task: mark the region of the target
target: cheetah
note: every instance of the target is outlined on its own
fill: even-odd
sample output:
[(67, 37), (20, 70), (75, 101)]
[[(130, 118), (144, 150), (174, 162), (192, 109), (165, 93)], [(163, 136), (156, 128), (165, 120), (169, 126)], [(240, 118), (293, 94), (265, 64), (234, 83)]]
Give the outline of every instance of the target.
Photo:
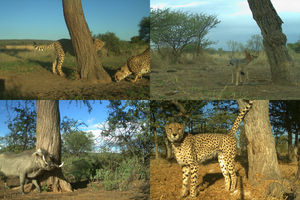
[[(53, 63), (53, 74), (57, 74), (56, 69), (56, 66), (61, 77), (66, 77), (61, 68), (66, 54), (68, 52), (70, 55), (75, 56), (74, 50), (73, 48), (72, 41), (69, 39), (61, 39), (45, 47), (41, 47), (37, 46), (37, 44), (34, 40), (33, 42), (35, 49), (39, 51), (44, 51), (54, 46), (57, 53), (57, 57), (55, 61)], [(97, 51), (101, 49), (105, 44), (106, 43), (98, 39), (93, 39), (94, 46), (96, 50)], [(57, 66), (56, 65), (56, 63), (58, 63)]]
[(199, 168), (198, 164), (212, 158), (216, 155), (218, 155), (218, 160), (221, 167), (222, 172), (225, 179), (225, 190), (227, 191), (235, 189), (237, 179), (234, 166), (234, 160), (236, 153), (236, 149), (237, 143), (234, 137), (234, 135), (242, 119), (252, 106), (253, 102), (254, 101), (250, 100), (248, 105), (241, 111), (234, 123), (231, 130), (228, 134), (219, 134), (215, 133), (201, 134), (194, 135), (184, 132), (185, 128), (184, 124), (175, 123), (171, 123), (165, 126), (166, 134), (168, 139), (171, 143), (173, 148), (176, 159), (178, 163), (182, 169), (183, 179), (183, 183), (180, 196), (185, 198), (187, 194), (187, 188), (190, 172), (191, 174), (191, 184), (190, 195), (193, 199), (197, 195), (196, 191), (198, 174)]
[(115, 73), (114, 77), (116, 82), (118, 82), (124, 79), (128, 76), (133, 73), (135, 76), (135, 78), (130, 82), (135, 82), (140, 79), (142, 78), (142, 74), (149, 73), (150, 71), (150, 47), (143, 52), (143, 53), (139, 55), (130, 57), (124, 65)]

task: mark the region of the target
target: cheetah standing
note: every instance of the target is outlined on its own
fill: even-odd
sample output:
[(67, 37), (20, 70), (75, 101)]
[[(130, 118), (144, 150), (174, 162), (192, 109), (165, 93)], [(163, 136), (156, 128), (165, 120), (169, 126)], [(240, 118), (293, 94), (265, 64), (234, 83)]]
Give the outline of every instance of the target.
[(130, 81), (135, 82), (142, 78), (142, 74), (149, 73), (150, 71), (150, 47), (143, 52), (143, 53), (139, 55), (130, 57), (127, 61), (127, 63), (123, 65), (121, 69), (116, 72), (114, 76), (116, 82), (118, 82), (122, 80), (132, 73), (136, 76), (135, 77), (133, 80)]
[[(61, 39), (45, 47), (38, 47), (35, 41), (33, 41), (35, 49), (39, 51), (44, 51), (54, 46), (57, 53), (57, 57), (55, 61), (53, 63), (53, 73), (56, 74), (57, 74), (56, 70), (56, 66), (59, 73), (62, 77), (65, 77), (66, 76), (63, 72), (61, 68), (66, 54), (68, 52), (70, 55), (75, 56), (74, 50), (73, 48), (72, 41), (69, 39)], [(97, 51), (101, 49), (105, 44), (106, 43), (98, 39), (93, 39), (94, 46), (96, 50)], [(57, 63), (57, 67), (56, 65)]]
[(185, 197), (187, 194), (187, 187), (190, 173), (191, 171), (191, 182), (190, 197), (196, 197), (196, 191), (198, 174), (199, 168), (198, 163), (201, 163), (208, 159), (212, 158), (216, 155), (218, 155), (218, 160), (221, 167), (222, 172), (225, 179), (225, 189), (226, 191), (235, 189), (237, 180), (234, 165), (234, 160), (236, 153), (236, 149), (237, 143), (234, 137), (234, 135), (242, 119), (247, 112), (252, 106), (253, 102), (254, 101), (250, 100), (248, 105), (241, 111), (234, 123), (231, 130), (228, 134), (219, 134), (215, 133), (203, 134), (192, 135), (184, 132), (186, 126), (178, 123), (171, 123), (165, 126), (165, 128), (168, 140), (172, 143), (172, 145), (177, 162), (181, 166), (183, 175), (183, 183), (181, 193), (181, 197)]

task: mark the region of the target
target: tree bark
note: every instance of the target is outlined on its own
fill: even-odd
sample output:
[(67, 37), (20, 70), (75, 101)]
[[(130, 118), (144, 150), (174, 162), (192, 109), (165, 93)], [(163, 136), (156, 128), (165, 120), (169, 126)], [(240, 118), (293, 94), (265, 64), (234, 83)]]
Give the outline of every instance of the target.
[(290, 119), (288, 119), (289, 113), (287, 112), (289, 112), (287, 109), (286, 124), (286, 128), (288, 135), (288, 157), (291, 162), (295, 162), (298, 160), (295, 160), (294, 150), (293, 143), (293, 134), (291, 128)]
[(155, 152), (155, 158), (157, 159), (159, 158), (158, 147), (158, 138), (156, 128), (156, 122), (155, 115), (152, 111), (150, 115), (151, 125), (151, 129), (154, 135)]
[(102, 83), (111, 82), (111, 78), (105, 70), (103, 69), (101, 61), (99, 59), (94, 47), (90, 31), (87, 24), (85, 20), (84, 14), (82, 9), (81, 0), (63, 0), (63, 4), (64, 16), (66, 23), (67, 27), (69, 31), (78, 65), (78, 72), (81, 78), (88, 81), (96, 83)]
[[(60, 124), (60, 117), (58, 101), (50, 100), (37, 100), (36, 103), (37, 116), (36, 131), (36, 149), (42, 148), (49, 152), (49, 153), (53, 155), (53, 162), (59, 165), (61, 164), (61, 147)], [(48, 186), (51, 185), (54, 192), (61, 191), (72, 191), (72, 187), (65, 179), (62, 173), (61, 168), (50, 171), (45, 171), (38, 179), (39, 183), (46, 181)]]
[[(275, 142), (273, 137), (269, 117), (269, 100), (260, 100), (258, 101), (254, 101), (252, 107), (246, 115), (243, 121), (245, 127), (245, 131), (247, 142), (247, 148), (249, 165), (248, 178), (252, 187), (258, 187), (265, 188), (264, 193), (265, 195), (278, 196), (285, 190), (282, 185), (275, 181), (282, 181), (281, 171), (279, 167), (276, 152), (275, 146)], [(239, 108), (244, 108), (247, 104), (241, 100), (238, 100)]]
[(279, 17), (270, 0), (248, 0), (248, 2), (254, 18), (261, 30), (261, 33), (263, 37), (263, 41), (264, 49), (268, 57), (271, 70), (272, 78), (275, 84), (286, 85), (297, 85), (297, 77), (295, 74), (295, 70), (294, 63), (292, 59), (288, 53), (286, 46), (286, 36), (282, 33), (282, 29), (281, 25), (283, 22), (280, 17)]
[(158, 159), (159, 158), (158, 147), (158, 141), (156, 129), (155, 127), (153, 131), (154, 135), (155, 149), (155, 158)]
[(170, 144), (169, 143), (169, 139), (168, 141), (167, 137), (165, 137), (165, 145), (166, 149), (167, 159), (169, 159), (173, 158), (172, 153), (172, 148)]

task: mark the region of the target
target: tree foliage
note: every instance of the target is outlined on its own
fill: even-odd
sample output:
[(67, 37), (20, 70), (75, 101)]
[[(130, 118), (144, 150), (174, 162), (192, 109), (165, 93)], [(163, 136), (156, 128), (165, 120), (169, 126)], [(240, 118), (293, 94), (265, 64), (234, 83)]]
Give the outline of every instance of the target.
[(79, 156), (84, 153), (87, 153), (93, 150), (94, 142), (94, 135), (90, 132), (81, 131), (78, 127), (82, 125), (88, 126), (83, 122), (79, 124), (78, 120), (70, 119), (66, 117), (65, 116), (61, 124), (61, 130), (63, 131), (62, 135), (63, 143), (63, 148), (62, 146), (63, 152), (73, 155), (78, 156)]
[(150, 16), (148, 17), (143, 17), (138, 26), (139, 26), (140, 30), (139, 28), (139, 37), (140, 37), (142, 41), (149, 42), (150, 42)]
[(35, 147), (36, 143), (36, 111), (34, 106), (35, 106), (33, 102), (17, 102), (19, 103), (11, 108), (16, 114), (15, 117), (11, 118), (11, 116), (5, 123), (10, 131), (4, 138), (6, 145), (7, 143), (6, 150), (7, 151), (15, 153), (19, 153), (25, 150), (33, 149)]
[(113, 52), (116, 53), (119, 51), (120, 43), (120, 39), (115, 35), (117, 34), (109, 31), (108, 31), (104, 34), (98, 34), (97, 36), (101, 41), (105, 41), (105, 48), (107, 49), (107, 53), (108, 55)]
[(149, 101), (135, 101), (131, 100), (123, 101), (115, 100), (117, 101), (110, 101), (110, 104), (108, 105), (109, 111), (109, 115), (107, 119), (108, 123), (108, 126), (103, 128), (102, 135), (106, 138), (106, 142), (109, 146), (119, 150), (123, 153), (136, 158), (137, 159), (141, 157), (145, 160), (149, 155), (150, 150), (149, 145)]
[(300, 40), (297, 41), (299, 42), (293, 43), (287, 43), (287, 47), (298, 53), (300, 53)]
[(163, 9), (151, 9), (150, 13), (150, 17), (151, 41), (155, 44), (158, 49), (164, 46), (168, 46), (172, 48), (172, 54), (177, 57), (181, 55), (186, 45), (191, 43), (195, 45), (195, 49), (198, 53), (201, 49), (206, 47), (211, 44), (217, 43), (205, 38), (211, 29), (216, 27), (217, 24), (221, 22), (217, 20), (216, 15), (208, 15), (201, 13), (191, 13), (180, 11), (173, 11), (169, 8)]
[(252, 34), (251, 39), (247, 40), (247, 49), (252, 50), (258, 52), (263, 50), (263, 39), (261, 35), (253, 35)]

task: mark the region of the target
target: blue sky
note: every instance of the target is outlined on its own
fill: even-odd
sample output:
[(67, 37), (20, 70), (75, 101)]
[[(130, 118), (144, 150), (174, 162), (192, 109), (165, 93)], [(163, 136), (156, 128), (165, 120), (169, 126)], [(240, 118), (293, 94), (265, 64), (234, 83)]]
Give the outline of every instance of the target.
[[(89, 127), (83, 126), (79, 127), (84, 131), (91, 131), (95, 136), (99, 136), (101, 131), (99, 128), (101, 124), (105, 123), (108, 116), (108, 110), (106, 107), (110, 102), (103, 100), (101, 105), (98, 101), (90, 101), (91, 105), (93, 109), (89, 115), (88, 108), (82, 102), (81, 105), (79, 100), (76, 107), (76, 101), (71, 101), (71, 105), (68, 100), (64, 101), (59, 101), (59, 105), (61, 120), (66, 116), (71, 119), (79, 120), (79, 122), (84, 122)], [(0, 136), (4, 136), (9, 133), (9, 129), (7, 128), (7, 124), (4, 124), (8, 119), (9, 114), (12, 116), (15, 116), (15, 113), (11, 111), (8, 115), (6, 108), (6, 101), (1, 99), (0, 104)], [(12, 102), (17, 103), (17, 100)], [(9, 104), (12, 101), (8, 101)]]
[[(196, 1), (192, 0), (151, 0), (150, 7), (157, 8), (168, 8), (195, 13), (202, 13), (210, 15), (217, 15), (217, 19), (222, 22), (216, 25), (218, 27), (211, 29), (211, 30), (207, 37), (214, 41), (220, 40), (218, 44), (209, 46), (217, 49), (221, 47), (225, 50), (228, 50), (227, 42), (229, 39), (236, 41), (245, 45), (247, 40), (251, 39), (251, 35), (261, 35), (261, 31), (253, 18), (247, 0), (233, 0), (229, 1), (225, 0), (200, 0)], [(287, 37), (287, 43), (294, 43), (299, 40), (300, 12), (300, 4), (299, 0), (271, 0), (273, 6), (284, 23), (282, 24), (283, 32)]]
[[(1, 29), (0, 34), (0, 39), (34, 39), (57, 40), (63, 38), (70, 38), (68, 30), (66, 26), (63, 13), (62, 0), (0, 0), (0, 25)], [(138, 25), (142, 18), (150, 16), (150, 4), (149, 0), (81, 0), (85, 18), (90, 30), (93, 34), (106, 33), (107, 31), (116, 33), (116, 36), (123, 40), (130, 41), (130, 38), (134, 36), (138, 36)]]

